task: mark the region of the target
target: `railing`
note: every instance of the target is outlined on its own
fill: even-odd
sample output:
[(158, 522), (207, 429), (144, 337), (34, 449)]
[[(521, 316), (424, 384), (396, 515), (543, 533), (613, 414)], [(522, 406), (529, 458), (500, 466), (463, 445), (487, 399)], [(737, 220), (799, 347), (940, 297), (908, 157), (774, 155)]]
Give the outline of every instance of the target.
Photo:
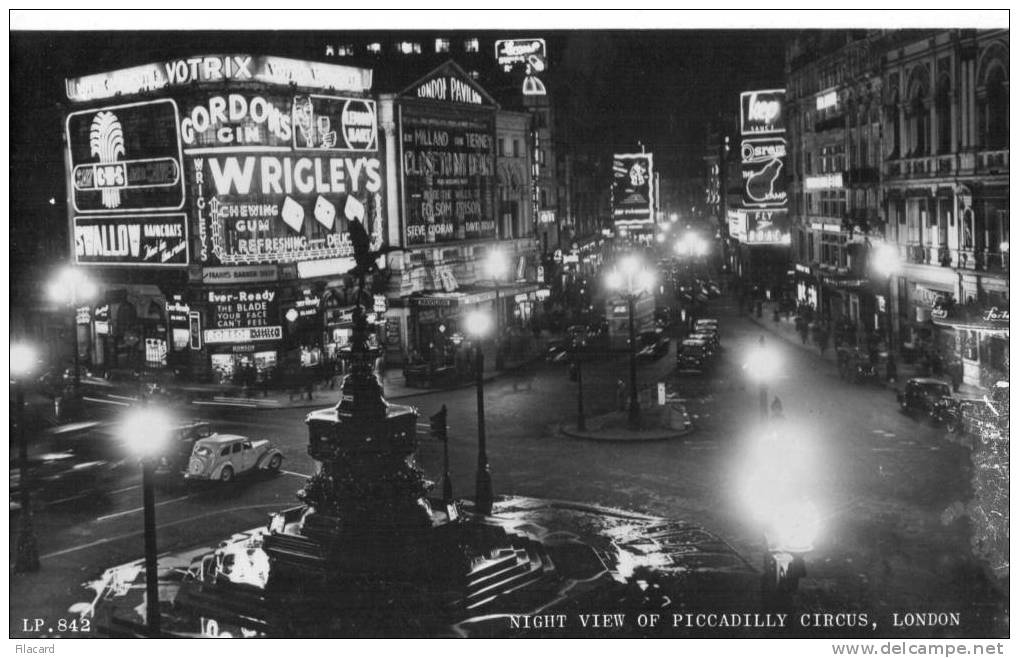
[(994, 251), (983, 249), (979, 250), (969, 249), (951, 249), (944, 246), (911, 243), (906, 245), (902, 251), (905, 261), (912, 264), (932, 265), (990, 272), (1008, 272), (1008, 252)]
[(1009, 150), (1004, 150), (991, 151), (963, 152), (951, 154), (901, 158), (884, 162), (885, 176), (891, 178), (904, 177), (923, 177), (959, 175), (975, 173), (1009, 173)]

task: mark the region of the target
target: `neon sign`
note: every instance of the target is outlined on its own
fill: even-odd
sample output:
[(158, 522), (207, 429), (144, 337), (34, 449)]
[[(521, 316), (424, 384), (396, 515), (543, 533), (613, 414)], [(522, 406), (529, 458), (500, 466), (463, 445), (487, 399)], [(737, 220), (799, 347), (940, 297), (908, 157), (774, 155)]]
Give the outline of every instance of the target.
[(823, 175), (806, 177), (804, 181), (805, 190), (815, 190), (841, 188), (844, 186), (842, 172), (827, 174)]
[(510, 72), (514, 65), (520, 63), (525, 63), (534, 70), (541, 71), (545, 69), (546, 51), (545, 39), (533, 38), (531, 39), (521, 39), (499, 40), (495, 42), (495, 56), (499, 65), (503, 67), (504, 72)]
[(773, 89), (742, 92), (740, 96), (741, 114), (741, 135), (752, 135), (779, 133), (785, 132), (784, 119), (784, 109), (785, 89)]
[(838, 97), (837, 92), (833, 90), (818, 96), (816, 99), (816, 109), (819, 111), (838, 105)]
[(65, 90), (69, 101), (80, 102), (111, 98), (121, 95), (129, 95), (174, 87), (188, 87), (193, 84), (220, 83), (226, 81), (257, 82), (280, 85), (295, 85), (303, 88), (364, 93), (371, 89), (373, 73), (370, 69), (277, 57), (242, 55), (209, 55), (149, 64), (65, 80)]

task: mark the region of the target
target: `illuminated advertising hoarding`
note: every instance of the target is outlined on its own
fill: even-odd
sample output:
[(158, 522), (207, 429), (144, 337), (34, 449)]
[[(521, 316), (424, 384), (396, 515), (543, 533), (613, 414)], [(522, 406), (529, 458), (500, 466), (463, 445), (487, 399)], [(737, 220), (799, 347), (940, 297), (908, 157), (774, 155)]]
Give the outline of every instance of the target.
[(75, 262), (80, 265), (124, 265), (158, 267), (180, 267), (188, 265), (190, 257), (186, 214), (181, 213), (157, 215), (75, 216), (73, 224), (73, 235)]
[(204, 332), (205, 343), (231, 343), (264, 340), (277, 340), (282, 338), (282, 328), (279, 322), (279, 304), (277, 291), (269, 287), (254, 287), (226, 290), (207, 291), (205, 299), (208, 303), (207, 328)]
[(347, 227), (349, 221), (357, 220), (363, 223), (374, 243), (382, 242), (382, 164), (378, 156), (303, 153), (270, 151), (249, 153), (210, 153), (188, 157), (188, 165), (191, 169), (191, 196), (201, 232), (202, 260), (211, 264), (232, 265), (288, 262), (349, 256), (353, 254)]
[(182, 115), (180, 121), (180, 134), (186, 153), (192, 153), (199, 149), (216, 149), (259, 146), (279, 147), (290, 146), (294, 136), (290, 94), (234, 93), (210, 93), (191, 98), (182, 105)]
[(184, 206), (184, 186), (182, 174), (182, 150), (177, 128), (178, 108), (173, 100), (163, 99), (100, 108), (70, 113), (66, 120), (66, 130), (72, 206), (77, 213), (96, 213), (100, 214), (179, 210)]
[(788, 211), (784, 210), (744, 210), (746, 218), (746, 228), (745, 243), (750, 244), (772, 244), (781, 245), (790, 243), (789, 222)]
[(780, 137), (744, 139), (741, 144), (741, 173), (743, 184), (743, 206), (749, 208), (784, 207), (787, 203), (787, 176), (785, 171), (786, 141)]
[(65, 85), (67, 97), (72, 102), (91, 101), (179, 87), (184, 88), (208, 83), (251, 82), (316, 89), (325, 91), (365, 93), (371, 89), (373, 73), (370, 69), (277, 57), (230, 54), (198, 56), (144, 65), (108, 72), (67, 79)]
[(495, 167), (495, 121), (493, 113), (453, 114), (447, 111), (408, 104), (400, 107), (400, 136), (403, 176), (403, 198), (405, 213), (405, 239), (408, 246), (466, 240), (496, 238), (496, 226), (494, 215)]
[(780, 134), (785, 132), (784, 113), (785, 89), (771, 89), (742, 92), (740, 96), (741, 132), (742, 136), (755, 135)]
[(615, 154), (613, 158), (612, 207), (612, 217), (617, 226), (649, 224), (654, 222), (654, 185), (653, 155), (649, 153)]
[(727, 220), (729, 236), (740, 241), (745, 241), (747, 221), (746, 211), (740, 210), (727, 210)]
[(367, 99), (312, 95), (296, 96), (293, 101), (294, 149), (300, 149), (369, 152), (378, 151), (377, 111), (375, 101)]
[(539, 72), (544, 70), (546, 65), (546, 44), (544, 39), (538, 38), (497, 40), (495, 44), (495, 56), (498, 63), (502, 68), (504, 72), (510, 72), (515, 66), (520, 65), (527, 67)]

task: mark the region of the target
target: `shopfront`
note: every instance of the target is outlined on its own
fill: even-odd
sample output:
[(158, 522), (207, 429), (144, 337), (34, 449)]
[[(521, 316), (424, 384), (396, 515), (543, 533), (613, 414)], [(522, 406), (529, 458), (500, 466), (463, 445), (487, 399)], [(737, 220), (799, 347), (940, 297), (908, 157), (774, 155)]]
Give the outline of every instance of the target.
[(953, 356), (961, 361), (963, 382), (983, 388), (992, 388), (996, 381), (1009, 380), (1010, 364), (1009, 337), (1009, 309), (995, 306), (989, 307), (972, 304), (968, 304), (944, 309), (935, 309), (932, 322), (940, 331), (950, 332), (955, 339)]

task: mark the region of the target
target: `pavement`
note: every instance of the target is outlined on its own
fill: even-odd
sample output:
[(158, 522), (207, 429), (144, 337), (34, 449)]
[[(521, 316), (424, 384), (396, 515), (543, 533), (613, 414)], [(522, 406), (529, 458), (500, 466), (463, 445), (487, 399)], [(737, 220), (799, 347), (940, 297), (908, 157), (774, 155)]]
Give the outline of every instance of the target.
[[(787, 342), (830, 363), (837, 369), (837, 353), (834, 348), (828, 349), (821, 354), (813, 341), (803, 342), (795, 327), (794, 316), (781, 314), (777, 324), (773, 319), (773, 314), (778, 302), (764, 302), (761, 318), (752, 313), (745, 316), (770, 333), (781, 338)], [(900, 361), (897, 364), (898, 380), (889, 382), (881, 380), (888, 389), (898, 389), (902, 383), (911, 378), (919, 376), (917, 365), (904, 363)], [(963, 382), (958, 391), (958, 395), (965, 398), (982, 397), (986, 392), (978, 387)], [(948, 377), (933, 377), (950, 383)]]
[[(288, 409), (315, 408), (337, 403), (340, 393), (340, 382), (331, 388), (327, 383), (317, 382), (310, 396), (304, 390), (298, 395), (287, 390), (269, 390), (267, 395), (256, 389), (251, 396), (217, 396), (208, 401), (195, 402), (196, 405), (245, 407), (259, 409)], [(458, 381), (446, 386), (435, 386), (426, 388), (407, 386), (401, 365), (384, 369), (380, 374), (385, 398), (390, 401), (430, 395), (437, 392), (472, 388), (477, 385), (473, 377)], [(544, 331), (527, 352), (518, 354), (507, 354), (504, 358), (504, 368), (497, 370), (486, 368), (483, 382), (488, 383), (501, 377), (512, 374), (542, 358), (550, 341), (557, 337)], [(484, 350), (486, 364), (495, 364), (494, 350), (488, 345)]]
[(653, 441), (679, 439), (691, 433), (693, 429), (689, 414), (681, 403), (671, 402), (665, 405), (642, 409), (640, 422), (637, 428), (631, 427), (628, 418), (628, 413), (624, 411), (617, 411), (586, 417), (584, 429), (578, 429), (576, 422), (559, 424), (558, 431), (562, 434), (573, 438), (602, 441)]

